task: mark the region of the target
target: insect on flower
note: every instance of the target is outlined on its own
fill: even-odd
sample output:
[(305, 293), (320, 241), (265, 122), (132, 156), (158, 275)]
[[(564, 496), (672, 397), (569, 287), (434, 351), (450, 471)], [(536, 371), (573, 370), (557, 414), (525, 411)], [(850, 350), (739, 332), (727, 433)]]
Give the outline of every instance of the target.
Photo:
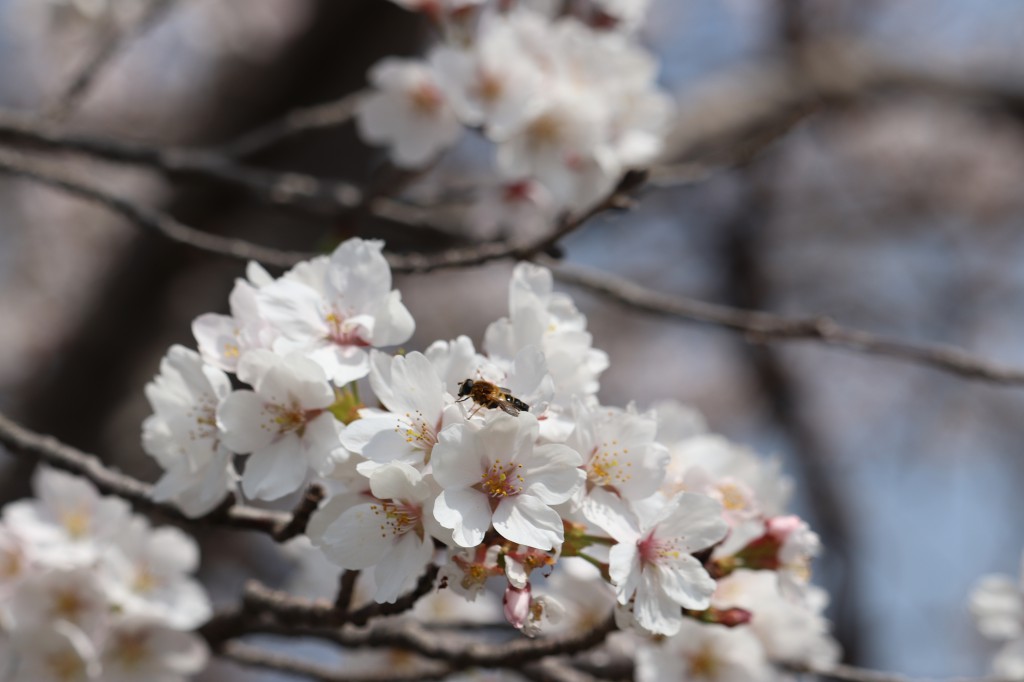
[(497, 408), (512, 416), (518, 416), (520, 411), (529, 411), (529, 406), (511, 394), (510, 389), (498, 386), (492, 383), (481, 380), (467, 379), (460, 384), (458, 394), (460, 399), (455, 402), (461, 402), (471, 399), (477, 405), (469, 416), (473, 416), (482, 408), (492, 409)]

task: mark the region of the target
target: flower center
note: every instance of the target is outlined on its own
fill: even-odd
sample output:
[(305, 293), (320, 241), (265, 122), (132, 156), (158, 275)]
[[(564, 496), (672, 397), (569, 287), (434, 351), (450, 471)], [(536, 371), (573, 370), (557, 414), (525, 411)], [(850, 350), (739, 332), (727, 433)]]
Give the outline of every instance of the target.
[(497, 499), (518, 495), (522, 493), (524, 480), (519, 471), (523, 466), (514, 462), (502, 464), (501, 460), (495, 460), (488, 469), (481, 476), (481, 481), (476, 488), (492, 498)]
[(319, 415), (323, 410), (304, 410), (294, 398), (288, 405), (276, 404), (267, 404), (265, 409), (272, 418), (269, 427), (277, 431), (281, 435), (291, 432), (297, 432), (301, 438), (307, 423)]
[(703, 647), (695, 653), (687, 660), (690, 677), (697, 678), (710, 678), (715, 674), (718, 664), (713, 651), (708, 647)]
[(532, 121), (526, 131), (531, 145), (535, 147), (555, 146), (559, 143), (562, 137), (562, 123), (554, 114), (543, 114)]
[(498, 100), (504, 92), (504, 82), (492, 72), (485, 70), (481, 70), (475, 89), (478, 97), (485, 103), (492, 104)]
[(424, 451), (424, 463), (429, 463), (431, 452), (437, 441), (437, 426), (430, 425), (421, 412), (417, 410), (415, 414), (405, 413), (405, 419), (399, 422), (395, 429), (399, 433), (403, 434), (407, 443), (412, 447)]
[(49, 655), (46, 660), (48, 667), (53, 674), (54, 678), (63, 682), (68, 682), (79, 679), (87, 679), (85, 662), (73, 651), (65, 650)]
[(668, 540), (656, 539), (653, 529), (647, 536), (637, 542), (640, 559), (643, 564), (656, 564), (661, 563), (663, 559), (677, 559), (681, 557), (682, 553), (679, 549), (674, 539)]
[(363, 335), (366, 330), (359, 322), (347, 317), (334, 309), (323, 318), (329, 329), (327, 339), (336, 345), (366, 347), (370, 345)]
[(369, 506), (372, 512), (379, 517), (381, 538), (398, 537), (411, 531), (420, 529), (421, 508), (416, 506), (405, 503), (383, 502)]
[(87, 606), (85, 601), (80, 594), (70, 589), (64, 589), (56, 592), (53, 597), (50, 612), (54, 619), (63, 619), (73, 623), (78, 623), (81, 615), (85, 610)]
[(123, 633), (118, 635), (115, 647), (115, 655), (123, 667), (128, 669), (137, 668), (149, 658), (150, 654), (147, 644), (147, 633), (141, 632)]
[(218, 440), (218, 432), (216, 420), (216, 414), (217, 400), (212, 394), (201, 394), (195, 404), (190, 407), (187, 414), (194, 424), (194, 428), (189, 430), (188, 437), (191, 441), (201, 441), (212, 440), (216, 448)]
[(132, 589), (135, 593), (142, 594), (150, 593), (156, 590), (160, 585), (159, 578), (146, 566), (139, 566), (132, 582)]
[(410, 91), (409, 95), (416, 113), (425, 116), (431, 116), (437, 113), (443, 103), (443, 99), (438, 88), (429, 83), (423, 83), (418, 85)]
[(595, 446), (590, 459), (586, 466), (589, 482), (596, 487), (612, 487), (626, 482), (631, 479), (630, 467), (633, 463), (620, 461), (619, 456), (629, 453), (628, 449), (624, 448), (620, 451), (614, 448), (618, 446), (618, 440), (613, 440), (610, 445), (608, 442), (602, 443), (600, 447)]
[(91, 516), (87, 511), (81, 508), (75, 508), (61, 513), (60, 521), (68, 535), (73, 539), (80, 539), (88, 535), (91, 523)]

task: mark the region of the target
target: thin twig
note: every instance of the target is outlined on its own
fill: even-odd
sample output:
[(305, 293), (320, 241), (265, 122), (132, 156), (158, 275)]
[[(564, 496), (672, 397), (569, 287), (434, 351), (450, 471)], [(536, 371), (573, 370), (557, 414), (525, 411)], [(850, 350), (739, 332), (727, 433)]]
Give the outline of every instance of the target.
[(358, 103), (366, 95), (365, 91), (357, 91), (332, 101), (293, 110), (278, 119), (240, 136), (218, 148), (220, 153), (233, 158), (247, 157), (272, 147), (287, 139), (307, 132), (339, 126), (351, 120), (355, 113)]
[(114, 16), (109, 12), (99, 38), (93, 43), (93, 51), (76, 74), (48, 108), (44, 116), (48, 120), (57, 122), (62, 121), (74, 112), (106, 67), (131, 43), (145, 34), (165, 16), (177, 0), (150, 0), (137, 19), (127, 27), (119, 27)]
[(33, 459), (86, 478), (96, 486), (101, 493), (120, 497), (138, 509), (154, 511), (179, 521), (204, 525), (214, 525), (259, 531), (276, 538), (286, 536), (285, 530), (303, 532), (296, 528), (291, 514), (228, 502), (208, 515), (195, 519), (187, 517), (176, 506), (156, 502), (151, 498), (152, 486), (144, 482), (105, 466), (97, 457), (80, 451), (52, 437), (34, 433), (0, 413), (0, 444), (13, 454)]
[(551, 267), (555, 278), (565, 283), (579, 286), (634, 309), (681, 319), (712, 324), (744, 333), (748, 341), (759, 343), (779, 341), (812, 341), (872, 354), (896, 358), (952, 373), (962, 377), (1006, 385), (1024, 385), (1024, 370), (996, 365), (956, 347), (935, 344), (913, 343), (842, 326), (828, 316), (806, 317), (788, 317), (759, 311), (745, 310), (651, 290), (616, 275), (548, 258), (536, 258), (538, 262)]
[(409, 672), (399, 672), (359, 674), (348, 673), (339, 667), (332, 667), (310, 663), (301, 659), (272, 652), (238, 642), (229, 642), (220, 649), (218, 655), (241, 665), (271, 670), (322, 682), (416, 682), (420, 680), (433, 680), (442, 679), (454, 672), (448, 666), (426, 663)]

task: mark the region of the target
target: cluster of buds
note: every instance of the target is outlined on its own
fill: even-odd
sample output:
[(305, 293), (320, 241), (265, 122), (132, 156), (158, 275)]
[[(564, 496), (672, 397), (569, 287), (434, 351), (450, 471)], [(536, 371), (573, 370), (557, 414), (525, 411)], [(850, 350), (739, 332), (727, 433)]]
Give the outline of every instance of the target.
[[(516, 266), (509, 288), (509, 314), (488, 326), (480, 350), (465, 336), (436, 341), (423, 351), (387, 352), (378, 347), (405, 342), (414, 329), (377, 242), (348, 240), (332, 254), (297, 266), (276, 280), (254, 266), (232, 292), (230, 316), (202, 315), (194, 325), (199, 351), (173, 347), (147, 392), (155, 412), (144, 424), (144, 446), (167, 470), (156, 492), (195, 516), (210, 510), (239, 485), (247, 498), (277, 499), (316, 479), (332, 492), (307, 525), (308, 538), (337, 568), (361, 571), (360, 583), (378, 603), (393, 602), (413, 587), (430, 563), (440, 564), (441, 585), (471, 601), (501, 585), (506, 619), (529, 636), (573, 619), (575, 604), (615, 603), (620, 627), (636, 633), (657, 655), (678, 640), (697, 641), (691, 630), (752, 639), (763, 662), (832, 659), (837, 653), (821, 613), (826, 600), (806, 579), (818, 539), (801, 520), (784, 514), (791, 485), (777, 465), (708, 432), (697, 412), (669, 402), (645, 411), (601, 405), (595, 395), (609, 358), (593, 346), (586, 319), (568, 296), (553, 291), (550, 271), (527, 263)], [(785, 618), (791, 635), (784, 639), (771, 624)], [(236, 455), (248, 455), (242, 474), (235, 471)]]
[(133, 515), (123, 499), (101, 496), (89, 482), (54, 470), (39, 468), (33, 482), (36, 498), (6, 505), (0, 525), (0, 679), (11, 682), (84, 682), (91, 680), (134, 682), (140, 679), (181, 682), (205, 667), (208, 655), (204, 641), (189, 632), (209, 618), (212, 609), (204, 589), (189, 576), (198, 565), (198, 549), (194, 540), (175, 528), (154, 528), (143, 518)]

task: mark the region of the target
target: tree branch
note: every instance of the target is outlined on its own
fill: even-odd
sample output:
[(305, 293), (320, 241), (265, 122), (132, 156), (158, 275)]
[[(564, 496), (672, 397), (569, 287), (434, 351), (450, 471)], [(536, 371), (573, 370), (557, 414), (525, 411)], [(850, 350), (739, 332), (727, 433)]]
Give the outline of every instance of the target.
[(654, 291), (620, 277), (582, 266), (540, 257), (535, 261), (552, 269), (555, 278), (565, 283), (581, 287), (634, 309), (675, 318), (711, 324), (744, 333), (751, 343), (765, 343), (777, 341), (812, 341), (871, 354), (895, 358), (944, 371), (966, 378), (1013, 386), (1024, 385), (1024, 370), (996, 365), (956, 347), (934, 344), (918, 344), (841, 326), (828, 316), (798, 318), (736, 308)]
[(339, 126), (352, 119), (359, 101), (366, 95), (366, 91), (356, 91), (335, 100), (307, 107), (292, 110), (279, 119), (266, 124), (240, 136), (220, 146), (217, 151), (226, 156), (234, 158), (248, 157), (279, 144), (285, 140), (303, 133)]

